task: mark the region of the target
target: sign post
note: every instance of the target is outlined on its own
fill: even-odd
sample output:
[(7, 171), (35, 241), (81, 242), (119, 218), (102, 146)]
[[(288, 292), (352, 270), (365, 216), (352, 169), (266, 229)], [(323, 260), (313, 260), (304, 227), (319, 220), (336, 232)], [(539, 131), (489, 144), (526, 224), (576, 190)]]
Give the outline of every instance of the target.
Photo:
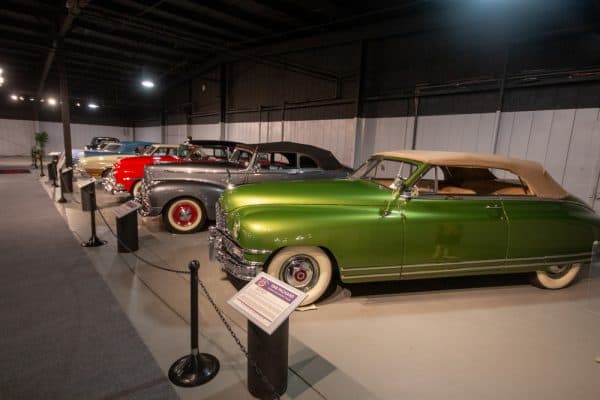
[(249, 392), (254, 396), (261, 399), (272, 399), (274, 394), (282, 395), (287, 390), (288, 364), (289, 316), (305, 298), (306, 294), (265, 273), (261, 272), (250, 282), (228, 301), (230, 305), (245, 316), (248, 320), (248, 362), (247, 371)]

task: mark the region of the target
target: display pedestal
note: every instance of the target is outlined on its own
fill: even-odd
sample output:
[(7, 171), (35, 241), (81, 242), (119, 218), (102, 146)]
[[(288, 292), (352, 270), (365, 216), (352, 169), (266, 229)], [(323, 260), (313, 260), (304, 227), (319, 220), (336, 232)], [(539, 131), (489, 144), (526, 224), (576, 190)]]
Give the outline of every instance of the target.
[(116, 223), (118, 243), (118, 252), (120, 253), (133, 252), (139, 249), (137, 221), (137, 212), (133, 211), (121, 217), (116, 217)]
[[(284, 322), (270, 335), (262, 329), (249, 320), (247, 324), (248, 334), (248, 357), (249, 359), (247, 368), (248, 388), (249, 392), (254, 396), (260, 399), (267, 400), (273, 399), (274, 392), (280, 395), (284, 394), (287, 390), (288, 366), (289, 319), (286, 318)], [(268, 382), (266, 382), (256, 368), (252, 361), (254, 361)]]

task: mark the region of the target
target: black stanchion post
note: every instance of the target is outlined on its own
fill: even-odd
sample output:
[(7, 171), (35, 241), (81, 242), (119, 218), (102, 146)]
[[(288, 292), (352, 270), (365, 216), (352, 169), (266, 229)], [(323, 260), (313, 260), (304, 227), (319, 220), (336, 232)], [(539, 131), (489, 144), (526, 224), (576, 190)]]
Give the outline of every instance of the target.
[(40, 155), (39, 159), (40, 163), (40, 177), (44, 177), (46, 175), (44, 174), (43, 159), (41, 155)]
[(191, 297), (191, 354), (181, 357), (170, 367), (168, 375), (171, 382), (176, 385), (186, 387), (199, 386), (209, 381), (216, 376), (219, 370), (220, 366), (218, 359), (212, 355), (204, 353), (199, 353), (198, 346), (198, 270), (200, 265), (197, 260), (192, 260), (189, 265), (190, 273)]
[(262, 329), (249, 320), (247, 324), (248, 332), (248, 361), (247, 372), (248, 382), (247, 384), (249, 392), (254, 396), (263, 400), (268, 400), (273, 399), (274, 394), (282, 395), (287, 390), (288, 368), (289, 317), (270, 335)]
[(81, 199), (82, 207), (83, 211), (90, 211), (91, 219), (91, 236), (87, 242), (83, 242), (80, 244), (84, 247), (97, 247), (106, 244), (106, 241), (99, 239), (96, 235), (96, 231), (95, 212), (97, 208), (96, 206), (95, 187), (95, 182), (92, 181), (91, 183), (81, 187)]
[(60, 174), (60, 197), (57, 201), (57, 202), (62, 203), (66, 203), (67, 201), (65, 197), (64, 196), (64, 185), (63, 172), (61, 169)]
[(139, 249), (137, 221), (137, 213), (135, 210), (121, 217), (116, 218), (118, 244), (118, 253), (134, 251)]

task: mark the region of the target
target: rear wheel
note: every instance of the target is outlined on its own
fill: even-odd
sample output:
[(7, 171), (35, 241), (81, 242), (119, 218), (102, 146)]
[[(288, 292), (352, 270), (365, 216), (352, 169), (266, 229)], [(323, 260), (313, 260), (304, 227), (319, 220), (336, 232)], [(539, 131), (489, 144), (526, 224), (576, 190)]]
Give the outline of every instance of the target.
[(533, 282), (537, 286), (547, 289), (560, 289), (569, 286), (575, 279), (581, 267), (580, 263), (573, 264), (555, 265), (548, 268), (546, 270), (536, 271)]
[(308, 305), (314, 303), (325, 293), (331, 282), (332, 276), (332, 264), (327, 254), (321, 249), (317, 247), (290, 247), (282, 250), (275, 255), (269, 264), (267, 272), (271, 275), (306, 293), (308, 295), (300, 305)]
[(170, 203), (163, 212), (163, 220), (168, 230), (172, 232), (185, 234), (194, 232), (200, 229), (204, 226), (206, 219), (206, 213), (203, 204), (196, 199), (188, 198), (181, 198)]
[(112, 170), (113, 169), (109, 168), (107, 169), (106, 169), (102, 172), (101, 177), (104, 178), (108, 178), (109, 175)]

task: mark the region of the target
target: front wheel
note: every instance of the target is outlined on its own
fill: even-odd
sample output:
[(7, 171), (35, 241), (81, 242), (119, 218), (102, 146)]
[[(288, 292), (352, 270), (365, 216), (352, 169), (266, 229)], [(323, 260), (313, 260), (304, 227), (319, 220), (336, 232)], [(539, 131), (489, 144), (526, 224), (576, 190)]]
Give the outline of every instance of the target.
[(142, 180), (137, 180), (133, 185), (131, 189), (131, 194), (134, 199), (137, 197), (140, 192), (141, 188), (142, 188), (143, 182)]
[(317, 247), (290, 247), (282, 250), (275, 255), (268, 266), (267, 273), (306, 293), (307, 296), (300, 305), (302, 306), (311, 304), (317, 301), (325, 292), (331, 283), (332, 273), (332, 264), (330, 259), (326, 253), (321, 249)]
[(581, 267), (580, 262), (575, 264), (556, 265), (548, 268), (546, 270), (536, 271), (533, 281), (536, 286), (547, 289), (560, 289), (566, 287), (572, 283), (576, 277)]
[(170, 203), (163, 212), (163, 220), (168, 230), (174, 233), (180, 233), (184, 234), (193, 232), (200, 229), (204, 226), (206, 219), (206, 213), (201, 202), (191, 198), (181, 198)]

